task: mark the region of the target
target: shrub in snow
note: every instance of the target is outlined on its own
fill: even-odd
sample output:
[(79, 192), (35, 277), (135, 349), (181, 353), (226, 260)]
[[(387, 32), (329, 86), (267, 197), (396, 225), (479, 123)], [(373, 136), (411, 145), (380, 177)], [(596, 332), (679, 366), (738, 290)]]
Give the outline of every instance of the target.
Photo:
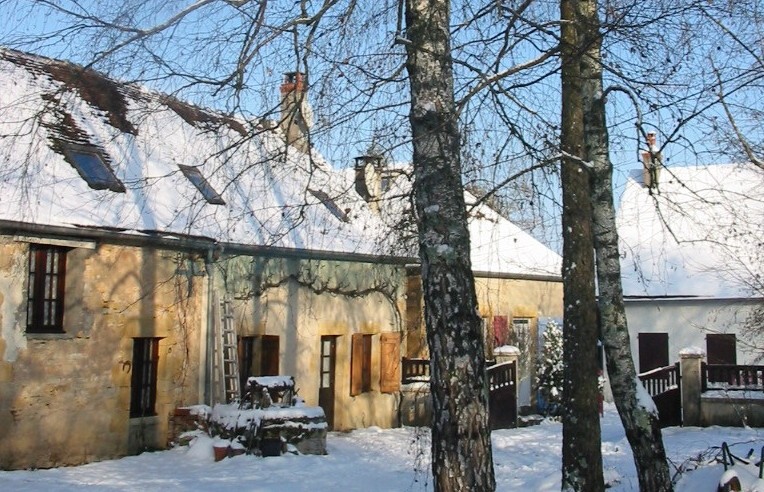
[(563, 379), (563, 343), (562, 330), (556, 322), (550, 320), (543, 334), (542, 353), (537, 362), (537, 385), (539, 389), (539, 409), (545, 416), (558, 416), (561, 410)]

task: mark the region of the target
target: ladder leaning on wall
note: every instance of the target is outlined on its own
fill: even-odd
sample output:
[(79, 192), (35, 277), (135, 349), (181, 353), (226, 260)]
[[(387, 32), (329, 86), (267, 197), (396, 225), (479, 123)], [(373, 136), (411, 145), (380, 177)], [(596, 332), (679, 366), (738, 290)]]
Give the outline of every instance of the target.
[(234, 325), (234, 318), (231, 303), (229, 299), (224, 299), (220, 304), (220, 310), (221, 320), (219, 336), (217, 341), (219, 349), (219, 367), (221, 371), (220, 378), (223, 388), (223, 393), (226, 403), (231, 403), (240, 399), (238, 352), (237, 337)]

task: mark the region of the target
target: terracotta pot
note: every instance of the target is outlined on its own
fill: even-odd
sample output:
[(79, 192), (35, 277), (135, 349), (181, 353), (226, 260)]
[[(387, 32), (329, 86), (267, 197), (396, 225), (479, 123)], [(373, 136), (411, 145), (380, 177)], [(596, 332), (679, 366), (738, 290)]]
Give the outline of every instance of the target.
[(174, 416), (183, 417), (190, 416), (191, 414), (191, 409), (186, 407), (179, 407), (174, 409)]
[(222, 446), (224, 445), (214, 445), (213, 448), (214, 452), (214, 456), (215, 462), (220, 461), (225, 458), (229, 455), (230, 446), (228, 445)]

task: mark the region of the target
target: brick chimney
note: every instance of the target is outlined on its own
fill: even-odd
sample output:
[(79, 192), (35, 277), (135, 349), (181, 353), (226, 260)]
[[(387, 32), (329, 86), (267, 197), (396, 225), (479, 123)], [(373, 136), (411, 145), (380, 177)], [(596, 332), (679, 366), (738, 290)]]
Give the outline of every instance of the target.
[(281, 115), (279, 121), (279, 126), (284, 133), (286, 143), (302, 152), (307, 153), (309, 149), (307, 135), (312, 125), (312, 111), (307, 100), (307, 79), (304, 73), (298, 72), (289, 72), (284, 74), (284, 81), (280, 87), (281, 101)]
[(641, 152), (643, 167), (643, 183), (645, 187), (657, 190), (659, 182), (660, 169), (663, 165), (662, 155), (656, 141), (656, 133), (651, 131), (647, 133), (647, 149)]
[(382, 157), (377, 155), (363, 155), (355, 158), (355, 189), (359, 194), (370, 206), (373, 211), (379, 212), (379, 200), (382, 194), (382, 170), (383, 164)]

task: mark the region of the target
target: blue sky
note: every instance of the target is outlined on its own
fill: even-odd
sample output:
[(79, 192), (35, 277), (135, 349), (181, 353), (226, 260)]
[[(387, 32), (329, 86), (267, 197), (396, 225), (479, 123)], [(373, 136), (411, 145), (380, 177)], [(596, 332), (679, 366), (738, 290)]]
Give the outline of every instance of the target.
[[(373, 143), (387, 150), (393, 161), (410, 160), (407, 123), (407, 91), (401, 46), (394, 45), (397, 11), (392, 4), (360, 2), (352, 16), (345, 20), (341, 9), (324, 21), (329, 27), (311, 34), (308, 28), (298, 31), (302, 43), (309, 39), (313, 48), (308, 58), (311, 88), (309, 98), (315, 110), (315, 146), (337, 167), (348, 166)], [(247, 50), (243, 43), (247, 18), (224, 2), (214, 2), (210, 7), (195, 12), (163, 38), (119, 52), (96, 66), (124, 79), (136, 78), (149, 87), (176, 92), (184, 99), (249, 118), (257, 118), (278, 107), (278, 89), (283, 72), (300, 68), (289, 36), (253, 36), (255, 40), (268, 39), (258, 50)], [(546, 138), (556, 139), (555, 126), (559, 111), (559, 85), (554, 60), (540, 67), (506, 80), (501, 88), (506, 122), (493, 104), (494, 95), (484, 90), (466, 106), (462, 127), (466, 136), (464, 168), (481, 167), (473, 177), (496, 182), (539, 159), (518, 144), (518, 138), (541, 150)], [(0, 1), (0, 43), (51, 56), (85, 63), (113, 39), (89, 28), (73, 31), (61, 17), (30, 6), (31, 2)], [(455, 30), (457, 96), (464, 94), (476, 83), (475, 69), (500, 71), (533, 58), (551, 46), (550, 39), (519, 26), (513, 31), (517, 38), (528, 37), (511, 48), (496, 67), (489, 64), (496, 46), (471, 42), (477, 33), (487, 38), (501, 32), (505, 26), (494, 17)], [(677, 122), (691, 114), (693, 106), (658, 108), (663, 102), (680, 101), (681, 90), (690, 95), (694, 68), (703, 61), (693, 48), (708, 49), (695, 39), (686, 45), (650, 46), (649, 56), (666, 57), (665, 70), (686, 70), (685, 87), (659, 86), (642, 95), (645, 128), (671, 133)], [(608, 100), (611, 145), (616, 201), (630, 173), (641, 166), (635, 108), (627, 97), (615, 92)], [(688, 124), (662, 152), (667, 166), (719, 162), (725, 157), (707, 152), (712, 147), (705, 137), (707, 126)], [(654, 64), (626, 41), (611, 36), (606, 62), (633, 77), (644, 76)], [(152, 2), (130, 11), (141, 3), (134, 0), (115, 4), (83, 1), (79, 4), (108, 10), (125, 4), (141, 28), (165, 21), (174, 9), (187, 2)], [(224, 74), (233, 53), (251, 53), (239, 98), (232, 91), (233, 82), (221, 91), (206, 81)], [(269, 27), (278, 34), (277, 23), (294, 15), (293, 7), (284, 5), (269, 11)], [(454, 2), (454, 25), (475, 14), (471, 2)], [(555, 2), (540, 2), (532, 14), (543, 20), (557, 15)], [(550, 207), (542, 199), (530, 197), (527, 206)], [(168, 71), (187, 72), (187, 77), (163, 78)], [(191, 83), (191, 76), (202, 76), (204, 83)], [(342, 29), (347, 30), (347, 37), (333, 36)], [(41, 33), (64, 33), (43, 39)], [(256, 1), (243, 7), (254, 10)], [(645, 101), (656, 104), (654, 108), (647, 107)], [(554, 198), (556, 190), (545, 190)], [(386, 76), (394, 81), (380, 82)], [(161, 57), (163, 65), (153, 63)]]

